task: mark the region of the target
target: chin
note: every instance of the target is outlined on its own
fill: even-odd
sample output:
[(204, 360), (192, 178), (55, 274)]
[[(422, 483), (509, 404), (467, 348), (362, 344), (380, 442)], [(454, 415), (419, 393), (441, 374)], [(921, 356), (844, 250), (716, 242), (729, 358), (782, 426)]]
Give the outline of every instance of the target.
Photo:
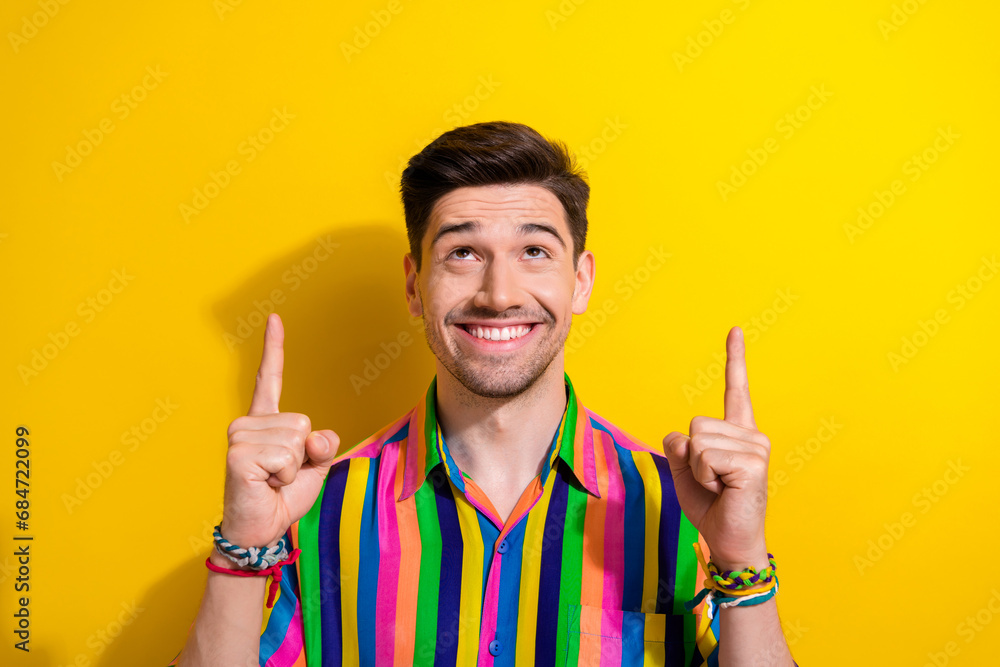
[(513, 398), (526, 392), (542, 377), (551, 363), (551, 358), (545, 365), (538, 367), (499, 368), (495, 366), (489, 369), (473, 368), (466, 366), (446, 367), (453, 376), (471, 393), (484, 398)]

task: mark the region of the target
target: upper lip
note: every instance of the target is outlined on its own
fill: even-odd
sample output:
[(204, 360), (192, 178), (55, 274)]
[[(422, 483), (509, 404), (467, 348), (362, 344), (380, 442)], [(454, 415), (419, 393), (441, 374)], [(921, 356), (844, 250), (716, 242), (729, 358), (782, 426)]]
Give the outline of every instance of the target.
[(484, 327), (501, 329), (516, 326), (528, 326), (538, 324), (538, 322), (526, 321), (503, 321), (499, 322), (477, 321), (456, 322), (458, 326), (468, 325), (480, 326)]

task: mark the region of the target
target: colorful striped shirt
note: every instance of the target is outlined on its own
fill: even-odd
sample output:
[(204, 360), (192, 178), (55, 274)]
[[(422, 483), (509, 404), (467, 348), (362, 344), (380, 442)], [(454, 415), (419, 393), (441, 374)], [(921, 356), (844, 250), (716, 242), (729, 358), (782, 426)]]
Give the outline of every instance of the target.
[(418, 405), (335, 459), (321, 493), (311, 510), (288, 530), (288, 537), (302, 552), (294, 566), (284, 566), (277, 601), (264, 611), (259, 658), (261, 667), (352, 665), (717, 665), (719, 616), (708, 621), (703, 602), (690, 613), (684, 608), (705, 579), (691, 545), (702, 538), (679, 509), (667, 458), (582, 405), (566, 373), (567, 405), (540, 474), (527, 486), (505, 524), (486, 495), (451, 457), (436, 416), (436, 375)]

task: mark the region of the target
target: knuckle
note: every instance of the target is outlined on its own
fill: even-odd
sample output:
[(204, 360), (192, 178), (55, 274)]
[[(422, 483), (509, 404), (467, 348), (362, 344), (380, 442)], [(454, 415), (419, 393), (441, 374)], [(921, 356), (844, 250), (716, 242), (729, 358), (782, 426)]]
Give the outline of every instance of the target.
[(707, 439), (706, 434), (702, 432), (694, 433), (690, 436), (690, 446), (692, 451), (700, 453), (707, 448)]
[(238, 417), (231, 422), (227, 430), (227, 436), (231, 439), (238, 432), (245, 429), (245, 420), (243, 416)]
[(237, 468), (241, 465), (244, 458), (245, 457), (244, 448), (240, 447), (238, 443), (233, 443), (228, 450), (226, 456), (226, 467), (231, 470)]
[(308, 416), (301, 414), (296, 414), (293, 421), (293, 428), (299, 431), (303, 431), (307, 433), (311, 431), (311, 421)]
[(277, 455), (278, 462), (284, 467), (287, 467), (293, 464), (296, 460), (294, 453), (289, 448), (281, 448), (280, 452)]
[(757, 477), (766, 477), (768, 469), (768, 462), (766, 458), (754, 457), (749, 465), (752, 474)]
[(699, 451), (699, 460), (709, 467), (719, 464), (726, 453), (715, 449), (705, 448), (700, 450)]
[(299, 452), (303, 450), (305, 441), (308, 435), (302, 431), (297, 429), (283, 429), (282, 438), (280, 442), (281, 446), (291, 452)]

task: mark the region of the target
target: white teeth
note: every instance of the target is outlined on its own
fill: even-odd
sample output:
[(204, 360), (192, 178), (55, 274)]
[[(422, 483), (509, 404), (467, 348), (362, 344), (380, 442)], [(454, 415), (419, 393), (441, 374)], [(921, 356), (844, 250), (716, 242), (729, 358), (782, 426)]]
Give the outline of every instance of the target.
[(464, 325), (468, 332), (478, 338), (495, 341), (516, 339), (530, 332), (531, 326), (521, 325), (515, 327), (493, 328), (484, 328), (480, 326), (476, 326)]

